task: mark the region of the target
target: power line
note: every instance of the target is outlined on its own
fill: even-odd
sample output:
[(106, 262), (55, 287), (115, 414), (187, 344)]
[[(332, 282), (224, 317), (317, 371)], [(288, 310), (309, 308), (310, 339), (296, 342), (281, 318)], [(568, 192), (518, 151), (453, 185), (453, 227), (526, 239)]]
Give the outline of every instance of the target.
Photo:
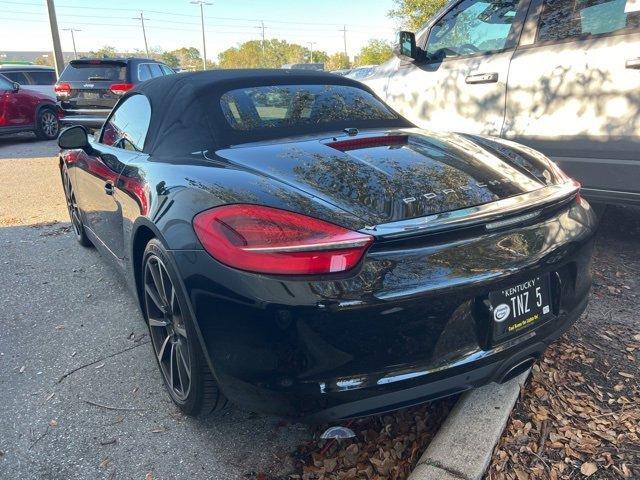
[[(248, 21), (253, 22), (260, 21), (264, 21), (268, 23), (274, 23), (294, 25), (322, 25), (335, 27), (343, 24), (328, 22), (312, 22), (274, 19), (260, 19), (244, 17), (224, 17), (210, 16), (211, 19), (238, 21)], [(140, 11), (136, 8), (96, 7), (69, 5), (59, 4), (56, 8), (67, 8), (75, 10), (79, 9), (119, 11)], [(186, 14), (162, 10), (144, 10), (148, 13), (154, 13), (163, 15), (180, 16), (196, 18), (200, 15)], [(33, 6), (42, 7), (39, 3), (13, 1), (9, 0), (0, 0), (0, 3), (24, 6)], [(346, 24), (350, 27), (363, 27), (369, 29), (380, 27), (383, 25), (359, 24)], [(65, 14), (65, 16), (73, 16), (70, 14)], [(23, 12), (31, 14), (34, 12)]]

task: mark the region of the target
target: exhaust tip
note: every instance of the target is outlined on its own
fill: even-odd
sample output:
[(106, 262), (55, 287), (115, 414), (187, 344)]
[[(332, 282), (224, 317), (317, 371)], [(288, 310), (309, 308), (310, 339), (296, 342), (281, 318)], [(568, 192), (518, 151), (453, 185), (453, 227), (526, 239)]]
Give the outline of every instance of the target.
[(535, 357), (529, 357), (510, 368), (507, 372), (502, 375), (498, 381), (501, 384), (506, 382), (516, 377), (527, 370), (535, 363), (536, 359)]

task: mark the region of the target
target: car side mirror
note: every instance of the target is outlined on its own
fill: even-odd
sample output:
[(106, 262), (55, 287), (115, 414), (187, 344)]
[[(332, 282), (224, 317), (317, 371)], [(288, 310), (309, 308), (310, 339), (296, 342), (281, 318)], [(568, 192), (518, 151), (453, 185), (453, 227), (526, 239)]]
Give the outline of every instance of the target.
[(12, 82), (13, 92), (15, 93), (19, 91), (20, 89), (20, 84), (16, 82)]
[(415, 35), (413, 32), (405, 31), (401, 31), (397, 33), (397, 38), (394, 50), (394, 53), (396, 56), (414, 59), (418, 58), (417, 57), (417, 53)]
[(87, 131), (84, 126), (76, 125), (77, 126), (72, 126), (65, 129), (61, 132), (58, 138), (58, 144), (61, 149), (81, 149), (87, 151), (91, 150)]

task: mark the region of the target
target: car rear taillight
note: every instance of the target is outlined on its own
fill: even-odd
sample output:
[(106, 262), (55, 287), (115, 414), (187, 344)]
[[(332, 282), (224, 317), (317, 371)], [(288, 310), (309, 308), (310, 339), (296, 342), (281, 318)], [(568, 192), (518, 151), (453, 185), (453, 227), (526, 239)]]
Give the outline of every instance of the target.
[(64, 83), (59, 83), (54, 86), (54, 91), (56, 95), (56, 96), (63, 97), (69, 96), (69, 95), (71, 91), (71, 87), (69, 83), (66, 83), (62, 82)]
[(232, 267), (253, 272), (276, 274), (292, 274), (296, 275), (323, 274), (347, 271), (356, 266), (372, 242), (373, 237), (338, 226), (334, 224), (300, 214), (269, 207), (245, 204), (236, 204), (214, 208), (196, 215), (193, 221), (194, 231), (207, 252), (220, 262)]
[(112, 84), (109, 88), (109, 90), (113, 93), (117, 95), (122, 95), (133, 88), (135, 84), (129, 83), (115, 83), (117, 84)]

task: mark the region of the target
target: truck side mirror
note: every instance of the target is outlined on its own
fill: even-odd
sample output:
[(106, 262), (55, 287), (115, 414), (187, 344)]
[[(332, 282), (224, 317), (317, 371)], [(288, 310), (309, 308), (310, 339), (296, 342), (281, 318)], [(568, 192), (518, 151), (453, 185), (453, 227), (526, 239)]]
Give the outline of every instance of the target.
[(410, 58), (416, 60), (417, 56), (415, 35), (413, 32), (405, 31), (399, 31), (397, 37), (396, 44), (394, 50), (395, 56)]

